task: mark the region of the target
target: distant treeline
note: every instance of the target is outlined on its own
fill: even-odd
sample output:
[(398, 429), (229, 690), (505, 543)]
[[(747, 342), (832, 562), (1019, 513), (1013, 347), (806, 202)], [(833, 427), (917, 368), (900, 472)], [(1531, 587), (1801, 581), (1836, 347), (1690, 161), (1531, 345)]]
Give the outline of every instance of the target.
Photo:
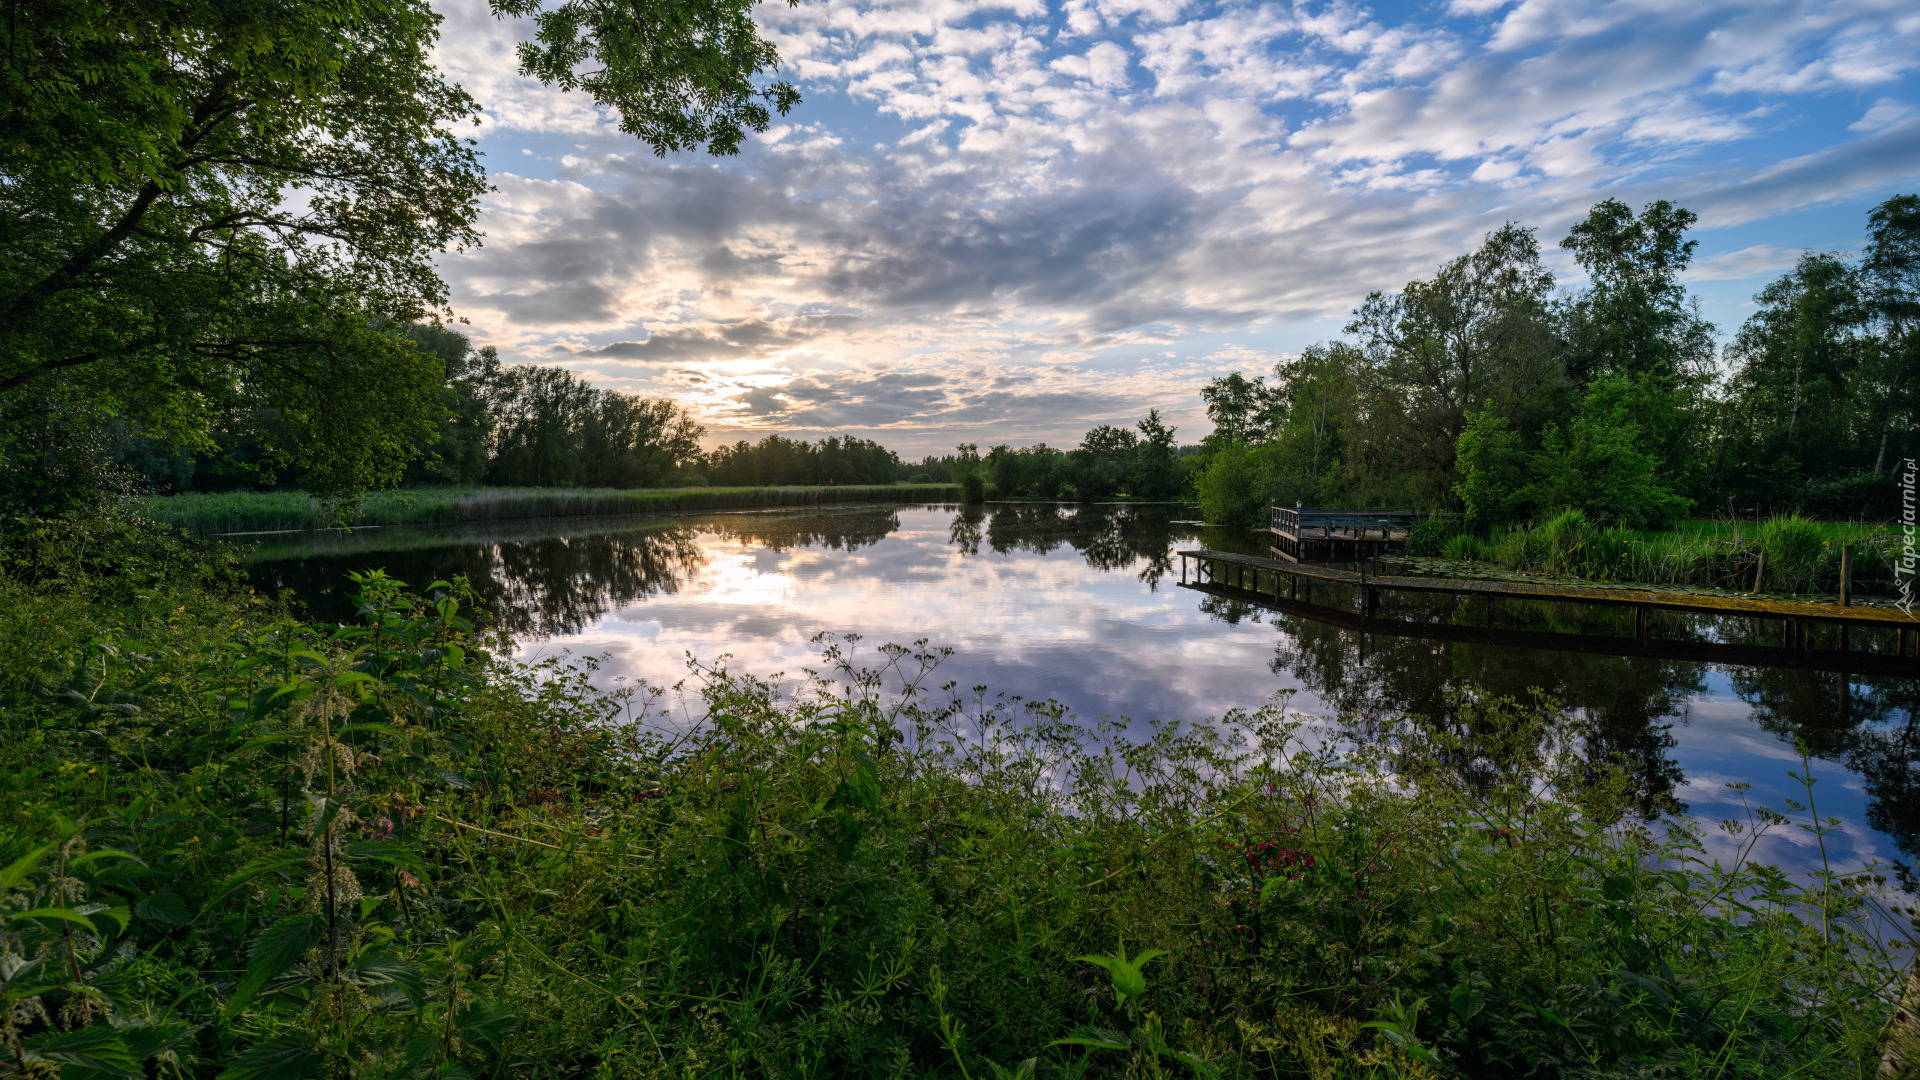
[(990, 496), (999, 498), (1020, 497), (1095, 499), (1122, 495), (1146, 499), (1165, 499), (1183, 495), (1187, 486), (1184, 459), (1198, 448), (1177, 446), (1174, 439), (1175, 429), (1163, 423), (1158, 410), (1152, 410), (1132, 428), (1099, 425), (1087, 432), (1078, 446), (1068, 451), (1039, 444), (1021, 448), (998, 444), (982, 455), (977, 444), (962, 444), (953, 455), (931, 457), (904, 467), (911, 480), (960, 484), (974, 499)]
[(1210, 519), (1254, 523), (1268, 504), (1457, 508), (1482, 529), (1577, 509), (1596, 522), (1637, 527), (1691, 514), (1807, 510), (1830, 515), (1891, 514), (1898, 500), (1890, 475), (1910, 453), (1920, 360), (1920, 196), (1901, 194), (1873, 209), (1861, 259), (1812, 252), (1755, 298), (1758, 308), (1723, 352), (1681, 279), (1696, 245), (1684, 237), (1696, 215), (1661, 200), (1636, 213), (1616, 200), (1601, 203), (1561, 241), (1590, 278), (1581, 290), (1557, 291), (1532, 230), (1511, 223), (1487, 236), (1480, 249), (1443, 264), (1432, 278), (1365, 298), (1341, 340), (1313, 346), (1274, 367), (1271, 381), (1234, 374), (1208, 384), (1202, 392), (1214, 425), (1195, 484)]
[[(402, 331), (418, 348), (435, 353), (446, 366), (439, 431), (407, 468), (407, 485), (622, 488), (718, 485), (890, 484), (908, 477), (898, 455), (874, 441), (834, 435), (811, 443), (777, 435), (702, 452), (704, 429), (679, 403), (596, 388), (568, 369), (528, 365), (504, 366), (491, 346), (477, 350), (458, 332), (422, 325)], [(159, 492), (216, 492), (255, 487), (299, 488), (302, 477), (296, 468), (269, 472), (257, 442), (243, 438), (222, 439), (216, 448), (197, 454), (175, 451), (161, 442), (121, 428), (112, 444), (113, 455)]]

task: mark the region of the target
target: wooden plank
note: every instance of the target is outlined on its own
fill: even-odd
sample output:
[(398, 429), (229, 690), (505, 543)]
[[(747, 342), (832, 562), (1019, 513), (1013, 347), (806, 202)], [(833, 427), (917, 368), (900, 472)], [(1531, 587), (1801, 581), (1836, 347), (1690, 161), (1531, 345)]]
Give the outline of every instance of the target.
[[(1756, 616), (1912, 628), (1918, 620), (1896, 609), (1892, 609), (1667, 592), (1650, 589), (1579, 586), (1556, 584), (1368, 575), (1368, 586), (1402, 591), (1484, 595), (1502, 597), (1628, 605), (1711, 614)], [(1177, 552), (1181, 557), (1265, 567), (1297, 576), (1359, 586), (1362, 576), (1349, 571), (1284, 563), (1269, 559), (1204, 549)]]

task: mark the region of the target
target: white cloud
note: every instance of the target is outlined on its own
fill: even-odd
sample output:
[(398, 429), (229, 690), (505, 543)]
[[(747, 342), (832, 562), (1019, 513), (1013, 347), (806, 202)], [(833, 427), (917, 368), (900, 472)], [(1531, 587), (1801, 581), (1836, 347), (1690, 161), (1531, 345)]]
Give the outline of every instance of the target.
[[(1599, 198), (1677, 197), (1717, 227), (1920, 177), (1920, 121), (1893, 95), (1824, 125), (1803, 117), (1824, 95), (1907, 80), (1920, 49), (1920, 21), (1884, 0), (1714, 0), (1686, 7), (1653, 0), (1457, 0), (1439, 23), (1391, 23), (1353, 4), (1184, 0), (1070, 0), (1051, 10), (1032, 0), (818, 0), (758, 9), (809, 101), (730, 162), (642, 155), (606, 113), (513, 75), (514, 24), (495, 23), (477, 0), (457, 0), (439, 56), (489, 109), (488, 146), (519, 131), (581, 143), (552, 176), (497, 174), (482, 250), (445, 261), (457, 305), (482, 337), (527, 358), (595, 364), (596, 377), (691, 395), (715, 422), (780, 425), (908, 399), (848, 389), (891, 373), (978, 367), (1013, 379), (996, 392), (1055, 402), (1062, 427), (1146, 400), (1106, 386), (1123, 363), (1140, 395), (1175, 392), (1218, 364), (1217, 335), (1339, 317), (1367, 292), (1417, 277), (1507, 219), (1560, 230)], [(1040, 424), (1037, 412), (944, 399), (913, 414), (917, 431), (943, 423)], [(1764, 244), (1703, 262), (1696, 280), (1750, 276), (1779, 254)], [(1147, 342), (1171, 343), (1182, 360), (1137, 354)]]
[(1881, 98), (1870, 107), (1861, 118), (1848, 126), (1849, 130), (1860, 132), (1876, 131), (1892, 125), (1912, 115), (1914, 111), (1912, 107), (1891, 98)]

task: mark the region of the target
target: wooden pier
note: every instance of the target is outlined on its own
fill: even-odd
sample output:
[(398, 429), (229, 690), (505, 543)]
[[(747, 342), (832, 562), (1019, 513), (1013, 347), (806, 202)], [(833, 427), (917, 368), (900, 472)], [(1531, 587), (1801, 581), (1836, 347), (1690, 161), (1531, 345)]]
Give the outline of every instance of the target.
[[(1180, 551), (1183, 586), (1370, 633), (1569, 651), (1648, 656), (1714, 663), (1810, 668), (1861, 674), (1920, 676), (1920, 620), (1896, 609), (1665, 592), (1643, 589), (1377, 575), (1203, 549)], [(1378, 618), (1379, 594), (1386, 591), (1481, 596), (1491, 602), (1500, 598), (1623, 606), (1636, 610), (1633, 637), (1554, 633), (1414, 622)], [(1653, 609), (1781, 621), (1780, 646), (1656, 640), (1651, 635), (1647, 613)], [(1896, 630), (1895, 654), (1849, 650), (1846, 628), (1856, 626)], [(1352, 592), (1337, 606), (1313, 602), (1314, 586), (1340, 586), (1358, 592), (1359, 610), (1354, 611)], [(1813, 649), (1810, 630), (1815, 623), (1838, 627), (1839, 649)]]
[(1368, 558), (1386, 553), (1399, 543), (1417, 523), (1430, 515), (1414, 510), (1359, 510), (1270, 507), (1270, 530), (1275, 536), (1274, 553), (1284, 559), (1296, 561), (1317, 557), (1335, 560)]

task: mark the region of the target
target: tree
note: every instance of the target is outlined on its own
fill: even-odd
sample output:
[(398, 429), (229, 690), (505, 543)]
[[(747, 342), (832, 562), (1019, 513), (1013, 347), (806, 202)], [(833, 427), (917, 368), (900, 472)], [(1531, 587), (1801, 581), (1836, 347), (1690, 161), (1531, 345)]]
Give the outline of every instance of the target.
[(1108, 497), (1128, 486), (1139, 444), (1138, 437), (1133, 430), (1109, 425), (1099, 425), (1088, 431), (1080, 445), (1072, 454), (1075, 487), (1081, 499)]
[[(15, 5), (0, 71), (6, 102), (0, 130), (0, 401), (10, 423), (9, 454), (37, 455), (45, 441), (19, 435), (23, 424), (43, 432), (81, 415), (122, 417), (188, 446), (211, 447), (216, 427), (242, 425), (265, 441), (270, 465), (297, 466), (316, 489), (341, 492), (394, 481), (419, 444), (431, 441), (444, 371), (433, 352), (409, 347), (397, 328), (444, 312), (445, 290), (432, 265), (439, 252), (478, 243), (477, 202), (487, 185), (473, 149), (455, 130), (478, 119), (475, 102), (429, 63), (439, 19), (423, 0), (23, 0)], [(778, 59), (750, 21), (754, 0), (640, 0), (634, 3), (566, 3), (547, 11), (540, 0), (498, 0), (496, 14), (533, 15), (539, 34), (520, 52), (523, 73), (591, 93), (656, 152), (699, 147), (726, 154), (798, 99), (784, 83), (758, 88), (752, 80)]]
[(1871, 311), (1865, 302), (1860, 272), (1835, 255), (1809, 253), (1786, 275), (1767, 285), (1756, 298), (1759, 308), (1740, 329), (1728, 351), (1736, 366), (1729, 385), (1722, 482), (1765, 502), (1795, 503), (1809, 482), (1842, 477), (1867, 470), (1870, 451), (1881, 435), (1873, 403), (1863, 401), (1858, 373), (1879, 346), (1869, 333)]
[(1697, 317), (1677, 276), (1687, 268), (1697, 243), (1683, 238), (1698, 216), (1663, 199), (1650, 202), (1637, 218), (1626, 204), (1609, 198), (1593, 207), (1586, 219), (1575, 225), (1561, 243), (1590, 275), (1592, 284), (1569, 307), (1568, 373), (1581, 386), (1604, 374), (1651, 375), (1665, 382), (1677, 383), (1712, 357), (1713, 327)]
[(1279, 401), (1261, 377), (1248, 378), (1236, 372), (1209, 382), (1200, 392), (1215, 430), (1207, 437), (1207, 443), (1215, 445), (1235, 445), (1263, 440), (1277, 418), (1275, 414)]
[(1150, 409), (1148, 415), (1136, 425), (1140, 435), (1135, 448), (1129, 490), (1136, 497), (1152, 499), (1166, 499), (1179, 494), (1181, 485), (1175, 433), (1176, 429), (1163, 422), (1157, 409)]
[(1878, 323), (1881, 333), (1880, 347), (1868, 375), (1878, 393), (1878, 445), (1872, 473), (1878, 479), (1888, 462), (1888, 450), (1896, 431), (1904, 434), (1911, 429), (1916, 409), (1915, 392), (1920, 383), (1915, 370), (1920, 367), (1920, 195), (1908, 194), (1891, 197), (1869, 213), (1869, 242), (1862, 269), (1866, 276), (1871, 317)]
[(1370, 381), (1365, 434), (1375, 471), (1400, 477), (1399, 488), (1420, 501), (1443, 501), (1456, 478), (1454, 456), (1469, 415), (1487, 409), (1508, 417), (1522, 430), (1536, 429), (1550, 415), (1565, 387), (1565, 374), (1549, 304), (1554, 278), (1541, 264), (1538, 244), (1532, 230), (1510, 223), (1488, 234), (1478, 250), (1445, 263), (1431, 280), (1409, 282), (1398, 295), (1370, 294), (1347, 327), (1369, 354)]

